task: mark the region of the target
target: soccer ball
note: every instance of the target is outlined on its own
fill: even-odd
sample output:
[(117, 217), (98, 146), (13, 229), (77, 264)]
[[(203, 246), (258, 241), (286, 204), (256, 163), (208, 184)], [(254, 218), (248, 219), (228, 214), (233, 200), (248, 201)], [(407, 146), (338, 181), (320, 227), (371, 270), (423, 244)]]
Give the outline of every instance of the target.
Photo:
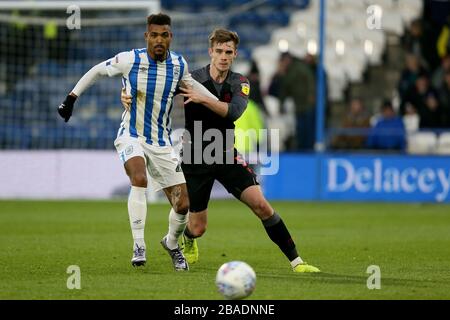
[(224, 264), (219, 268), (216, 277), (216, 285), (219, 291), (225, 298), (230, 300), (243, 299), (249, 296), (254, 291), (256, 283), (256, 275), (253, 269), (247, 263), (240, 261), (232, 261)]

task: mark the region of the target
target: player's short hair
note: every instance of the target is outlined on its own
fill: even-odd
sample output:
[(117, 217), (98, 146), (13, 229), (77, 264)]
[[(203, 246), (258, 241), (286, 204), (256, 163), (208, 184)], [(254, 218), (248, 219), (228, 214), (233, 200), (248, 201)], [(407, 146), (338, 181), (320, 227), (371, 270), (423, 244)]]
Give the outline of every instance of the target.
[(147, 26), (152, 25), (150, 24), (161, 25), (171, 25), (171, 18), (167, 14), (161, 13), (157, 13), (159, 14), (152, 14), (147, 17)]
[(233, 41), (235, 45), (236, 50), (240, 41), (238, 34), (235, 32), (221, 28), (217, 29), (213, 30), (209, 37), (209, 47), (211, 48), (213, 47), (215, 43), (224, 43), (226, 42)]

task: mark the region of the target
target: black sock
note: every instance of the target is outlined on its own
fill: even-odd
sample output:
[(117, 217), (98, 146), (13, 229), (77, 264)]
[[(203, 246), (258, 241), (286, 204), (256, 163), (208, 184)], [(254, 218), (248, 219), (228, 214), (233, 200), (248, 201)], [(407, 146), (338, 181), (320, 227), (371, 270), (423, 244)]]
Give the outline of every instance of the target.
[(299, 256), (296, 249), (295, 244), (281, 217), (275, 212), (273, 216), (266, 220), (262, 221), (262, 222), (267, 233), (272, 241), (277, 244), (286, 257), (291, 261), (295, 259)]

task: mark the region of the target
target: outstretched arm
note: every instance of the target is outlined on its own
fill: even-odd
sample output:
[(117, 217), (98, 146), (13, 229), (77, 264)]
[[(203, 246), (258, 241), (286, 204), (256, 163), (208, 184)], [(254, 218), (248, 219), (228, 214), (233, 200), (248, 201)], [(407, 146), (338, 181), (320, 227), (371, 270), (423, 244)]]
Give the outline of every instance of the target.
[(64, 101), (58, 108), (58, 112), (63, 119), (67, 122), (70, 118), (72, 114), (75, 101), (82, 93), (96, 82), (100, 77), (107, 76), (111, 77), (123, 73), (128, 66), (131, 53), (129, 52), (124, 52), (117, 55), (113, 58), (102, 62), (91, 68), (78, 82), (74, 88), (69, 94)]
[(76, 97), (80, 96), (83, 92), (95, 83), (100, 77), (104, 76), (108, 76), (108, 73), (106, 65), (107, 61), (104, 61), (91, 68), (88, 72), (83, 75), (83, 76), (78, 82), (70, 94)]
[(76, 100), (84, 91), (95, 83), (100, 77), (109, 75), (106, 67), (106, 60), (93, 67), (87, 72), (81, 78), (73, 89), (66, 98), (63, 103), (59, 105), (58, 110), (59, 115), (63, 118), (65, 122), (69, 121), (73, 111), (73, 106)]
[(107, 76), (108, 74), (106, 66), (107, 61), (104, 61), (91, 68), (78, 82), (74, 88), (69, 94), (64, 101), (58, 108), (58, 112), (63, 119), (67, 122), (70, 118), (72, 114), (75, 101), (85, 90), (91, 86), (102, 76)]

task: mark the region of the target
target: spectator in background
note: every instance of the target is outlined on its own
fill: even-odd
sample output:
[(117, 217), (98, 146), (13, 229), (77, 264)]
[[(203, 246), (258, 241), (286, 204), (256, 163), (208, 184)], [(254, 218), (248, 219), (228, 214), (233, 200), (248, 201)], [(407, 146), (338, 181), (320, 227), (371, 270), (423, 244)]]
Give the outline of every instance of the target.
[[(341, 128), (350, 129), (366, 129), (370, 128), (370, 115), (366, 111), (363, 104), (362, 100), (359, 98), (355, 98), (351, 100), (351, 101), (348, 113), (345, 116), (341, 124)], [(366, 139), (366, 134), (356, 134), (344, 135), (344, 134), (336, 137), (332, 143), (333, 147), (339, 149), (360, 149), (364, 147)]]
[(311, 67), (304, 61), (294, 57), (287, 53), (283, 53), (280, 58), (278, 69), (273, 79), (269, 89), (269, 94), (276, 95), (279, 99), (282, 112), (286, 112), (284, 105), (288, 98), (293, 99), (296, 121), (296, 133), (295, 140), (296, 150), (312, 150), (314, 146), (315, 136), (315, 93), (316, 89), (315, 82), (315, 75)]
[(444, 76), (444, 79), (443, 84), (439, 91), (439, 93), (440, 105), (442, 109), (441, 112), (441, 119), (442, 123), (441, 123), (443, 128), (450, 128), (450, 70), (447, 70)]
[(261, 91), (260, 78), (260, 74), (259, 69), (255, 61), (253, 60), (252, 59), (250, 71), (247, 76), (248, 80), (249, 80), (251, 89), (250, 91), (249, 100), (252, 100), (260, 109), (267, 117), (268, 114), (267, 109), (266, 109)]
[(281, 89), (280, 90), (282, 80), (285, 75), (286, 75), (288, 68), (291, 63), (293, 59), (293, 57), (287, 52), (283, 52), (280, 56), (278, 63), (277, 69), (275, 73), (272, 77), (270, 85), (269, 84), (268, 94), (273, 96), (276, 97), (280, 97)]
[(436, 51), (435, 38), (430, 35), (432, 35), (432, 31), (425, 22), (419, 19), (415, 19), (411, 24), (403, 39), (403, 43), (404, 49), (408, 52), (413, 54), (419, 58), (421, 64), (425, 66), (429, 70), (434, 70), (439, 64), (439, 58)]
[(394, 150), (405, 150), (406, 145), (405, 138), (405, 129), (404, 124), (401, 118), (397, 116), (390, 101), (385, 101), (381, 108), (381, 117), (372, 129), (368, 137), (366, 145), (371, 149)]
[(401, 106), (401, 113), (405, 115), (405, 109), (406, 103), (412, 104), (417, 111), (420, 117), (420, 129), (429, 128), (440, 128), (441, 124), (439, 102), (437, 92), (430, 85), (430, 81), (426, 73), (421, 73), (417, 79), (415, 85), (407, 94)]
[(411, 103), (407, 103), (405, 107), (405, 113), (403, 117), (403, 122), (406, 130), (408, 134), (411, 133), (415, 132), (419, 129), (420, 119), (416, 109)]
[(398, 87), (398, 91), (401, 99), (403, 101), (408, 92), (415, 84), (417, 78), (419, 74), (425, 72), (424, 68), (422, 67), (418, 58), (413, 54), (407, 54), (405, 60), (405, 67), (402, 72)]
[(446, 24), (443, 26), (438, 39), (437, 44), (437, 50), (438, 54), (441, 58), (445, 56), (450, 54), (450, 14), (447, 18)]
[(432, 79), (432, 83), (433, 87), (439, 90), (444, 84), (444, 74), (448, 71), (450, 71), (450, 53), (448, 54), (442, 58), (441, 65), (437, 68), (433, 74)]

